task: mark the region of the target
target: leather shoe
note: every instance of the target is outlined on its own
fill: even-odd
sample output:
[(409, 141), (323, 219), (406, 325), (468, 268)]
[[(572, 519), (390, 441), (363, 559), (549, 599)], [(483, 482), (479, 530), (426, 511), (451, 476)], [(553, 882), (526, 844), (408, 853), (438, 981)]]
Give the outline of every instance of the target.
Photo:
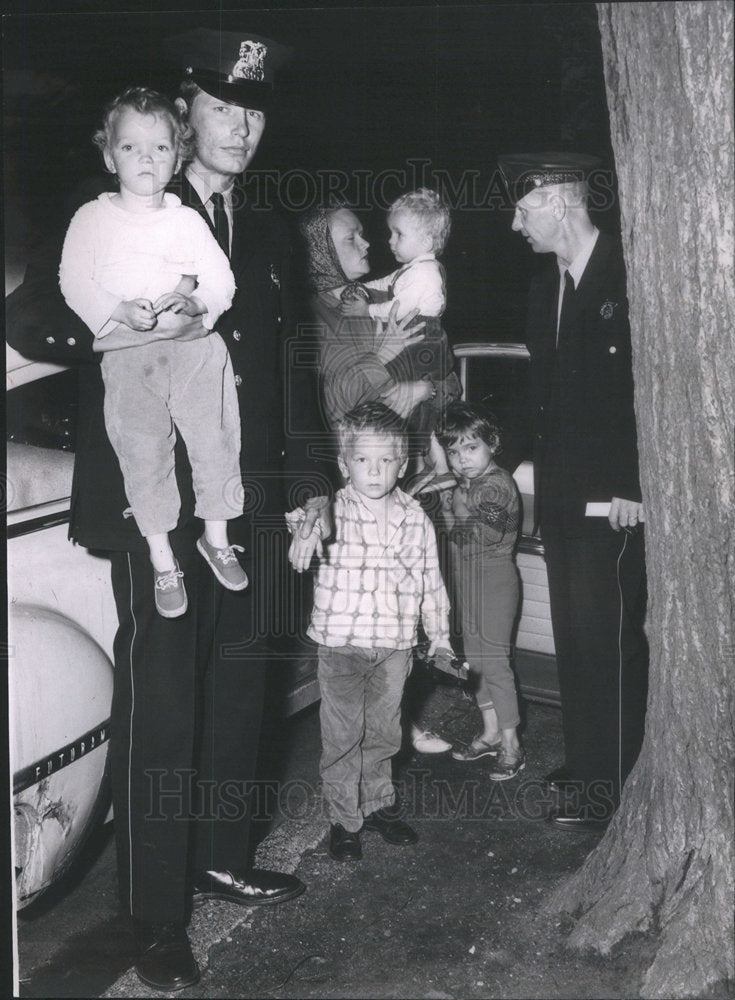
[(582, 808), (578, 806), (572, 810), (563, 808), (553, 810), (549, 816), (550, 823), (559, 829), (575, 832), (592, 832), (603, 833), (610, 821), (612, 814), (594, 815), (589, 808)]
[(246, 906), (273, 905), (295, 898), (305, 891), (306, 885), (293, 875), (261, 869), (253, 868), (240, 873), (229, 870), (203, 872), (196, 878), (194, 886), (194, 896), (201, 899), (216, 899)]
[(158, 990), (169, 992), (181, 990), (198, 982), (200, 978), (199, 968), (193, 956), (188, 938), (183, 923), (174, 922), (164, 923), (156, 923), (134, 919), (135, 936), (138, 949), (138, 956), (134, 967), (139, 979), (145, 984)]
[(363, 830), (378, 832), (386, 842), (395, 845), (405, 845), (417, 843), (419, 837), (415, 830), (405, 822), (399, 819), (387, 809), (379, 809), (364, 819)]
[(335, 861), (344, 862), (361, 860), (362, 854), (359, 832), (348, 832), (340, 823), (331, 824), (328, 851), (329, 856)]
[(571, 783), (575, 780), (571, 771), (565, 765), (555, 769), (546, 775), (542, 779), (547, 785), (551, 791), (559, 792), (563, 790), (565, 786)]

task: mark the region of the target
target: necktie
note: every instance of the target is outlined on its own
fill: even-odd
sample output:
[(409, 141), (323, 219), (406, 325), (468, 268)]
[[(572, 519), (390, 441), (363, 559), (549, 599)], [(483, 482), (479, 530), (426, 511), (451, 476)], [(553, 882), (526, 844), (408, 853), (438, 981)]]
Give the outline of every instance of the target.
[(229, 259), (230, 251), (229, 223), (225, 209), (224, 198), (221, 193), (215, 192), (210, 195), (210, 200), (213, 206), (214, 212), (214, 227), (217, 241), (224, 253)]
[(564, 287), (556, 341), (557, 350), (562, 343), (564, 328), (568, 323), (572, 305), (572, 301), (575, 291), (574, 281), (568, 270), (564, 271)]

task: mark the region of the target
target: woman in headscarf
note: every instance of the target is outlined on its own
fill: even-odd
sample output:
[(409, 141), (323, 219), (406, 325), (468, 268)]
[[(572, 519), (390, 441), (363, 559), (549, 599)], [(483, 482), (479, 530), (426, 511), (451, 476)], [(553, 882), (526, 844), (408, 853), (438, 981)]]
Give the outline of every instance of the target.
[(362, 235), (362, 226), (356, 215), (344, 206), (314, 209), (303, 221), (301, 229), (306, 243), (308, 259), (308, 276), (314, 296), (312, 301), (313, 313), (321, 334), (321, 382), (326, 419), (331, 429), (354, 405), (371, 400), (381, 400), (406, 420), (422, 402), (433, 398), (446, 387), (427, 379), (399, 380), (391, 370), (391, 364), (406, 348), (424, 340), (423, 321), (411, 326), (418, 312), (414, 310), (398, 321), (393, 310), (386, 326), (369, 318), (341, 315), (341, 303), (357, 297), (369, 300), (371, 294), (360, 281), (370, 270), (368, 255), (369, 244)]

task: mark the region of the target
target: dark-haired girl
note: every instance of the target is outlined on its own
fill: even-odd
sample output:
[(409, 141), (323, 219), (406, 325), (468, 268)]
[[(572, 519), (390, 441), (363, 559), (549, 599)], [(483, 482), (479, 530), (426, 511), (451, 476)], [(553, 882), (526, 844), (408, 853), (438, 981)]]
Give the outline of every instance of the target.
[(525, 756), (517, 736), (519, 717), (515, 680), (511, 665), (511, 635), (519, 601), (519, 578), (513, 555), (520, 523), (520, 506), (517, 488), (511, 475), (495, 463), (494, 457), (500, 446), (500, 429), (493, 416), (465, 403), (454, 403), (447, 408), (444, 428), (438, 437), (459, 484), (445, 497), (444, 514), (450, 533), (452, 567), (461, 621), (465, 656), (477, 681), (476, 696), (484, 727), (468, 746), (452, 751), (454, 759), (468, 762), (488, 757), (491, 779), (501, 781), (513, 778), (525, 765)]

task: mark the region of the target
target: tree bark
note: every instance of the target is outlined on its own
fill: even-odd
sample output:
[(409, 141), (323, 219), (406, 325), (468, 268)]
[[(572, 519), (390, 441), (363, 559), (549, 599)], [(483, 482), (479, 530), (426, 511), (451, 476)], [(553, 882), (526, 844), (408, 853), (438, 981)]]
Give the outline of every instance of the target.
[(550, 906), (578, 917), (568, 943), (606, 953), (629, 932), (656, 932), (657, 951), (640, 987), (642, 997), (694, 997), (716, 982), (735, 977), (733, 944), (735, 723), (733, 700), (735, 557), (734, 435), (735, 411), (735, 296), (733, 286), (733, 8), (729, 2), (598, 4), (613, 147), (615, 151), (632, 326), (636, 407), (646, 523), (651, 661), (646, 735), (640, 758), (625, 787), (620, 807), (602, 842), (577, 873), (556, 892)]

